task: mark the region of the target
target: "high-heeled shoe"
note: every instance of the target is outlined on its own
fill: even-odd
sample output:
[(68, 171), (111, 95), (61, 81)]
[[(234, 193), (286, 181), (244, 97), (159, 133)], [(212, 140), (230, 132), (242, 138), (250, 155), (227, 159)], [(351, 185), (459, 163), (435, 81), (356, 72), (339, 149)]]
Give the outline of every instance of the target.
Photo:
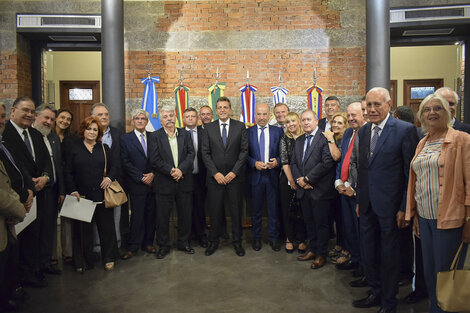
[(302, 242), (303, 243), (300, 243), (297, 249), (300, 254), (304, 254), (305, 253), (307, 248), (306, 244)]
[(79, 268), (75, 268), (75, 272), (79, 273), (80, 274), (84, 274), (85, 273), (85, 269), (82, 267), (77, 267)]
[(292, 254), (294, 252), (294, 248), (293, 244), (289, 241), (287, 240), (286, 242), (285, 251), (290, 254)]
[(109, 262), (105, 264), (104, 269), (106, 271), (110, 271), (114, 270), (114, 267), (115, 263), (113, 262)]

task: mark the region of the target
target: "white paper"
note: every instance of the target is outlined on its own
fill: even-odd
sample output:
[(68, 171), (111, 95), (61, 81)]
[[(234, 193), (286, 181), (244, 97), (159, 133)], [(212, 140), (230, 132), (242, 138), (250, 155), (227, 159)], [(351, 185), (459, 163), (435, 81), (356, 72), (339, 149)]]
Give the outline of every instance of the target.
[(75, 196), (66, 195), (62, 208), (60, 212), (60, 216), (61, 216), (90, 223), (92, 219), (97, 203), (90, 200), (85, 199), (81, 198), (79, 202)]
[(18, 234), (22, 231), (37, 218), (37, 206), (36, 197), (33, 198), (33, 203), (29, 213), (26, 213), (26, 215), (24, 219), (21, 223), (16, 224), (15, 227), (16, 234)]

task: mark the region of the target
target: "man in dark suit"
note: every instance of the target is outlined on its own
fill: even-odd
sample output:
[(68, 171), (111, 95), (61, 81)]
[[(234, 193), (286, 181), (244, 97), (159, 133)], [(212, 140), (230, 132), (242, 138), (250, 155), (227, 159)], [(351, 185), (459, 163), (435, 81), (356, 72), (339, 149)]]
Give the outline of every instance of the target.
[(400, 252), (398, 227), (404, 226), (404, 216), (409, 168), (418, 140), (416, 130), (412, 124), (396, 119), (389, 114), (392, 102), (388, 90), (380, 87), (370, 89), (366, 96), (368, 116), (370, 121), (358, 131), (359, 143), (359, 159), (357, 195), (360, 217), (360, 233), (363, 250), (363, 262), (367, 281), (372, 288), (367, 297), (353, 302), (354, 307), (364, 308), (381, 305), (379, 313), (396, 312), (398, 285), (400, 270)]
[(452, 123), (452, 127), (457, 130), (465, 132), (470, 134), (470, 125), (465, 123), (460, 122), (456, 117), (456, 108), (459, 101), (459, 98), (456, 92), (451, 89), (447, 87), (441, 87), (435, 92), (437, 93), (443, 97), (449, 104), (450, 111), (451, 113)]
[(121, 136), (120, 141), (122, 167), (123, 171), (123, 177), (126, 182), (127, 191), (129, 195), (130, 207), (132, 212), (130, 223), (130, 232), (124, 245), (125, 252), (121, 256), (122, 259), (127, 260), (137, 253), (139, 247), (145, 251), (155, 252), (154, 244), (155, 230), (155, 195), (152, 188), (154, 181), (154, 175), (152, 167), (150, 163), (149, 154), (152, 142), (148, 140), (150, 133), (146, 131), (146, 127), (149, 121), (149, 113), (142, 109), (137, 109), (132, 112), (132, 122), (134, 130)]
[(40, 271), (39, 252), (40, 220), (45, 205), (43, 189), (49, 181), (52, 174), (52, 167), (49, 154), (43, 138), (42, 134), (31, 126), (35, 118), (35, 106), (33, 101), (27, 97), (20, 97), (15, 100), (11, 109), (10, 117), (10, 121), (6, 124), (3, 136), (4, 144), (13, 157), (14, 160), (27, 171), (28, 176), (32, 178), (37, 200), (37, 219), (18, 235), (20, 252), (20, 279), (24, 286), (37, 287), (43, 287), (48, 286), (44, 276)]
[(332, 158), (328, 145), (328, 141), (322, 134), (318, 126), (318, 121), (316, 113), (311, 110), (305, 110), (301, 115), (301, 124), (305, 134), (297, 139), (295, 143), (294, 150), (291, 162), (291, 168), (293, 176), (298, 186), (296, 193), (297, 197), (301, 202), (301, 207), (306, 225), (309, 242), (309, 250), (297, 258), (300, 261), (314, 260), (310, 268), (315, 269), (323, 267), (326, 262), (327, 251), (329, 236), (328, 218), (330, 206), (330, 200), (335, 196), (334, 181), (336, 164)]
[(231, 217), (232, 229), (232, 241), (235, 251), (238, 256), (244, 256), (245, 252), (242, 246), (242, 237), (241, 216), (243, 183), (244, 181), (245, 164), (248, 153), (248, 143), (245, 126), (242, 122), (231, 119), (231, 107), (230, 100), (225, 97), (221, 97), (217, 100), (216, 109), (219, 119), (205, 126), (205, 130), (203, 133), (202, 156), (207, 169), (208, 198), (211, 204), (209, 212), (211, 221), (211, 228), (209, 234), (209, 239), (210, 243), (205, 252), (207, 256), (211, 255), (217, 250), (221, 233), (221, 218), (225, 200), (228, 200)]
[(348, 122), (350, 127), (344, 132), (341, 149), (341, 159), (336, 168), (336, 173), (335, 188), (341, 196), (341, 206), (343, 219), (344, 235), (346, 249), (350, 252), (351, 256), (350, 261), (336, 265), (337, 268), (345, 270), (354, 269), (359, 266), (360, 258), (359, 223), (355, 210), (356, 206), (355, 191), (356, 187), (355, 180), (356, 177), (351, 177), (350, 173), (351, 157), (354, 145), (356, 140), (357, 132), (365, 123), (362, 113), (360, 102), (354, 102), (349, 105), (347, 109), (347, 114)]
[[(13, 228), (14, 224), (22, 220), (25, 216), (27, 206), (22, 203), (20, 198), (12, 187), (12, 181), (6, 168), (4, 162), (16, 172), (13, 179), (21, 179), (21, 174), (17, 171), (16, 166), (11, 156), (8, 151), (9, 158), (5, 153), (5, 148), (1, 142), (1, 137), (5, 127), (6, 112), (4, 104), (0, 104), (0, 283), (0, 312), (7, 311), (18, 311), (19, 305), (12, 297), (17, 284), (18, 274), (17, 268), (18, 258), (18, 245), (15, 232)], [(31, 203), (32, 201), (32, 190), (31, 192)]]
[(176, 115), (174, 107), (168, 106), (163, 106), (160, 111), (160, 117), (162, 128), (152, 133), (150, 137), (151, 144), (150, 159), (152, 165), (156, 173), (154, 187), (156, 194), (157, 216), (157, 242), (160, 248), (157, 253), (156, 257), (160, 259), (164, 258), (170, 251), (171, 246), (169, 232), (169, 225), (170, 213), (175, 201), (178, 218), (178, 232), (177, 249), (189, 254), (195, 253), (190, 244), (192, 207), (192, 194), (194, 185), (192, 172), (195, 154), (191, 135), (184, 129), (178, 129), (175, 127)]
[(202, 159), (201, 147), (202, 145), (202, 134), (203, 130), (202, 126), (197, 126), (198, 118), (197, 111), (193, 108), (188, 108), (183, 113), (183, 119), (186, 131), (188, 131), (191, 135), (195, 152), (194, 164), (192, 173), (194, 178), (193, 206), (192, 217), (192, 232), (193, 238), (197, 240), (202, 248), (207, 248), (208, 246), (207, 237), (205, 233), (206, 221), (205, 209), (206, 193), (206, 169)]
[[(107, 144), (111, 150), (111, 155), (118, 156), (114, 159), (118, 162), (117, 167), (119, 168), (117, 180), (118, 180), (125, 190), (126, 188), (126, 182), (121, 179), (120, 149), (120, 137), (122, 134), (120, 130), (110, 125), (109, 108), (103, 103), (94, 103), (90, 109), (90, 115), (97, 117), (100, 121), (103, 132), (102, 143)], [(116, 230), (116, 236), (118, 247), (120, 247), (121, 239), (121, 234), (128, 233), (129, 227), (129, 223), (128, 202), (122, 205), (114, 208), (114, 218)], [(96, 226), (94, 224), (95, 245), (99, 245), (98, 234)], [(147, 252), (152, 253), (152, 250)]]
[(324, 105), (324, 109), (326, 116), (326, 117), (319, 120), (318, 122), (318, 126), (319, 128), (322, 132), (326, 130), (331, 129), (331, 119), (335, 113), (339, 112), (341, 111), (339, 99), (335, 96), (330, 96), (326, 98)]
[(57, 221), (58, 211), (65, 197), (65, 189), (63, 171), (63, 166), (60, 140), (57, 134), (51, 132), (56, 116), (56, 111), (54, 107), (49, 105), (42, 105), (36, 108), (36, 119), (33, 126), (42, 134), (52, 166), (52, 170), (49, 182), (46, 185), (43, 190), (44, 206), (40, 220), (40, 260), (43, 272), (50, 274), (59, 274), (62, 272), (57, 268), (57, 264), (53, 264), (52, 260), (53, 250), (57, 248), (54, 245), (54, 239), (57, 232)]
[(282, 128), (274, 126), (268, 125), (270, 114), (270, 110), (268, 105), (264, 103), (256, 104), (255, 113), (255, 118), (256, 124), (247, 130), (248, 144), (248, 157), (247, 162), (249, 179), (253, 201), (252, 222), (252, 246), (255, 251), (261, 250), (262, 226), (261, 220), (262, 214), (262, 206), (265, 199), (267, 203), (269, 244), (275, 252), (280, 250), (279, 232), (277, 226), (279, 221), (278, 206), (280, 165), (279, 154), (279, 140), (283, 133)]

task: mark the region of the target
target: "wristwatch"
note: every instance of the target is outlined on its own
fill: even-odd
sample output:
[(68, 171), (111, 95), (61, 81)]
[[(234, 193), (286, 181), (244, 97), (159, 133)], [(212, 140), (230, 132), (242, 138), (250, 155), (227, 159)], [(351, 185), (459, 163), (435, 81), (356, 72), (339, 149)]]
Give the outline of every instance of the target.
[(333, 140), (328, 140), (329, 143), (334, 143), (336, 142), (332, 139)]

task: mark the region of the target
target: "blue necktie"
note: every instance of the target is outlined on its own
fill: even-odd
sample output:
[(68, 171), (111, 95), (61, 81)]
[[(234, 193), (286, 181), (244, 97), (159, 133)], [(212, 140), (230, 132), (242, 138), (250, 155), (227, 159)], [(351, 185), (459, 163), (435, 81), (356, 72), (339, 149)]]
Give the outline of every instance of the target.
[(23, 132), (24, 138), (24, 142), (31, 156), (34, 158), (33, 155), (33, 153), (30, 141), (29, 140), (28, 132), (25, 129)]
[(227, 131), (226, 127), (227, 125), (226, 123), (222, 123), (223, 128), (222, 133), (222, 139), (224, 146), (225, 147), (226, 147), (227, 139)]
[(311, 140), (313, 136), (314, 135), (308, 135), (306, 137), (307, 143), (304, 153), (302, 161), (303, 160), (304, 162), (305, 158), (305, 157), (309, 149), (311, 144)]
[(264, 163), (266, 162), (265, 157), (265, 136), (264, 131), (266, 127), (260, 127), (261, 131), (261, 133), (259, 139), (259, 145), (260, 157), (260, 161)]
[(374, 134), (371, 140), (370, 145), (370, 156), (368, 157), (372, 157), (374, 151), (379, 138), (379, 135), (380, 127), (376, 126), (374, 129)]

